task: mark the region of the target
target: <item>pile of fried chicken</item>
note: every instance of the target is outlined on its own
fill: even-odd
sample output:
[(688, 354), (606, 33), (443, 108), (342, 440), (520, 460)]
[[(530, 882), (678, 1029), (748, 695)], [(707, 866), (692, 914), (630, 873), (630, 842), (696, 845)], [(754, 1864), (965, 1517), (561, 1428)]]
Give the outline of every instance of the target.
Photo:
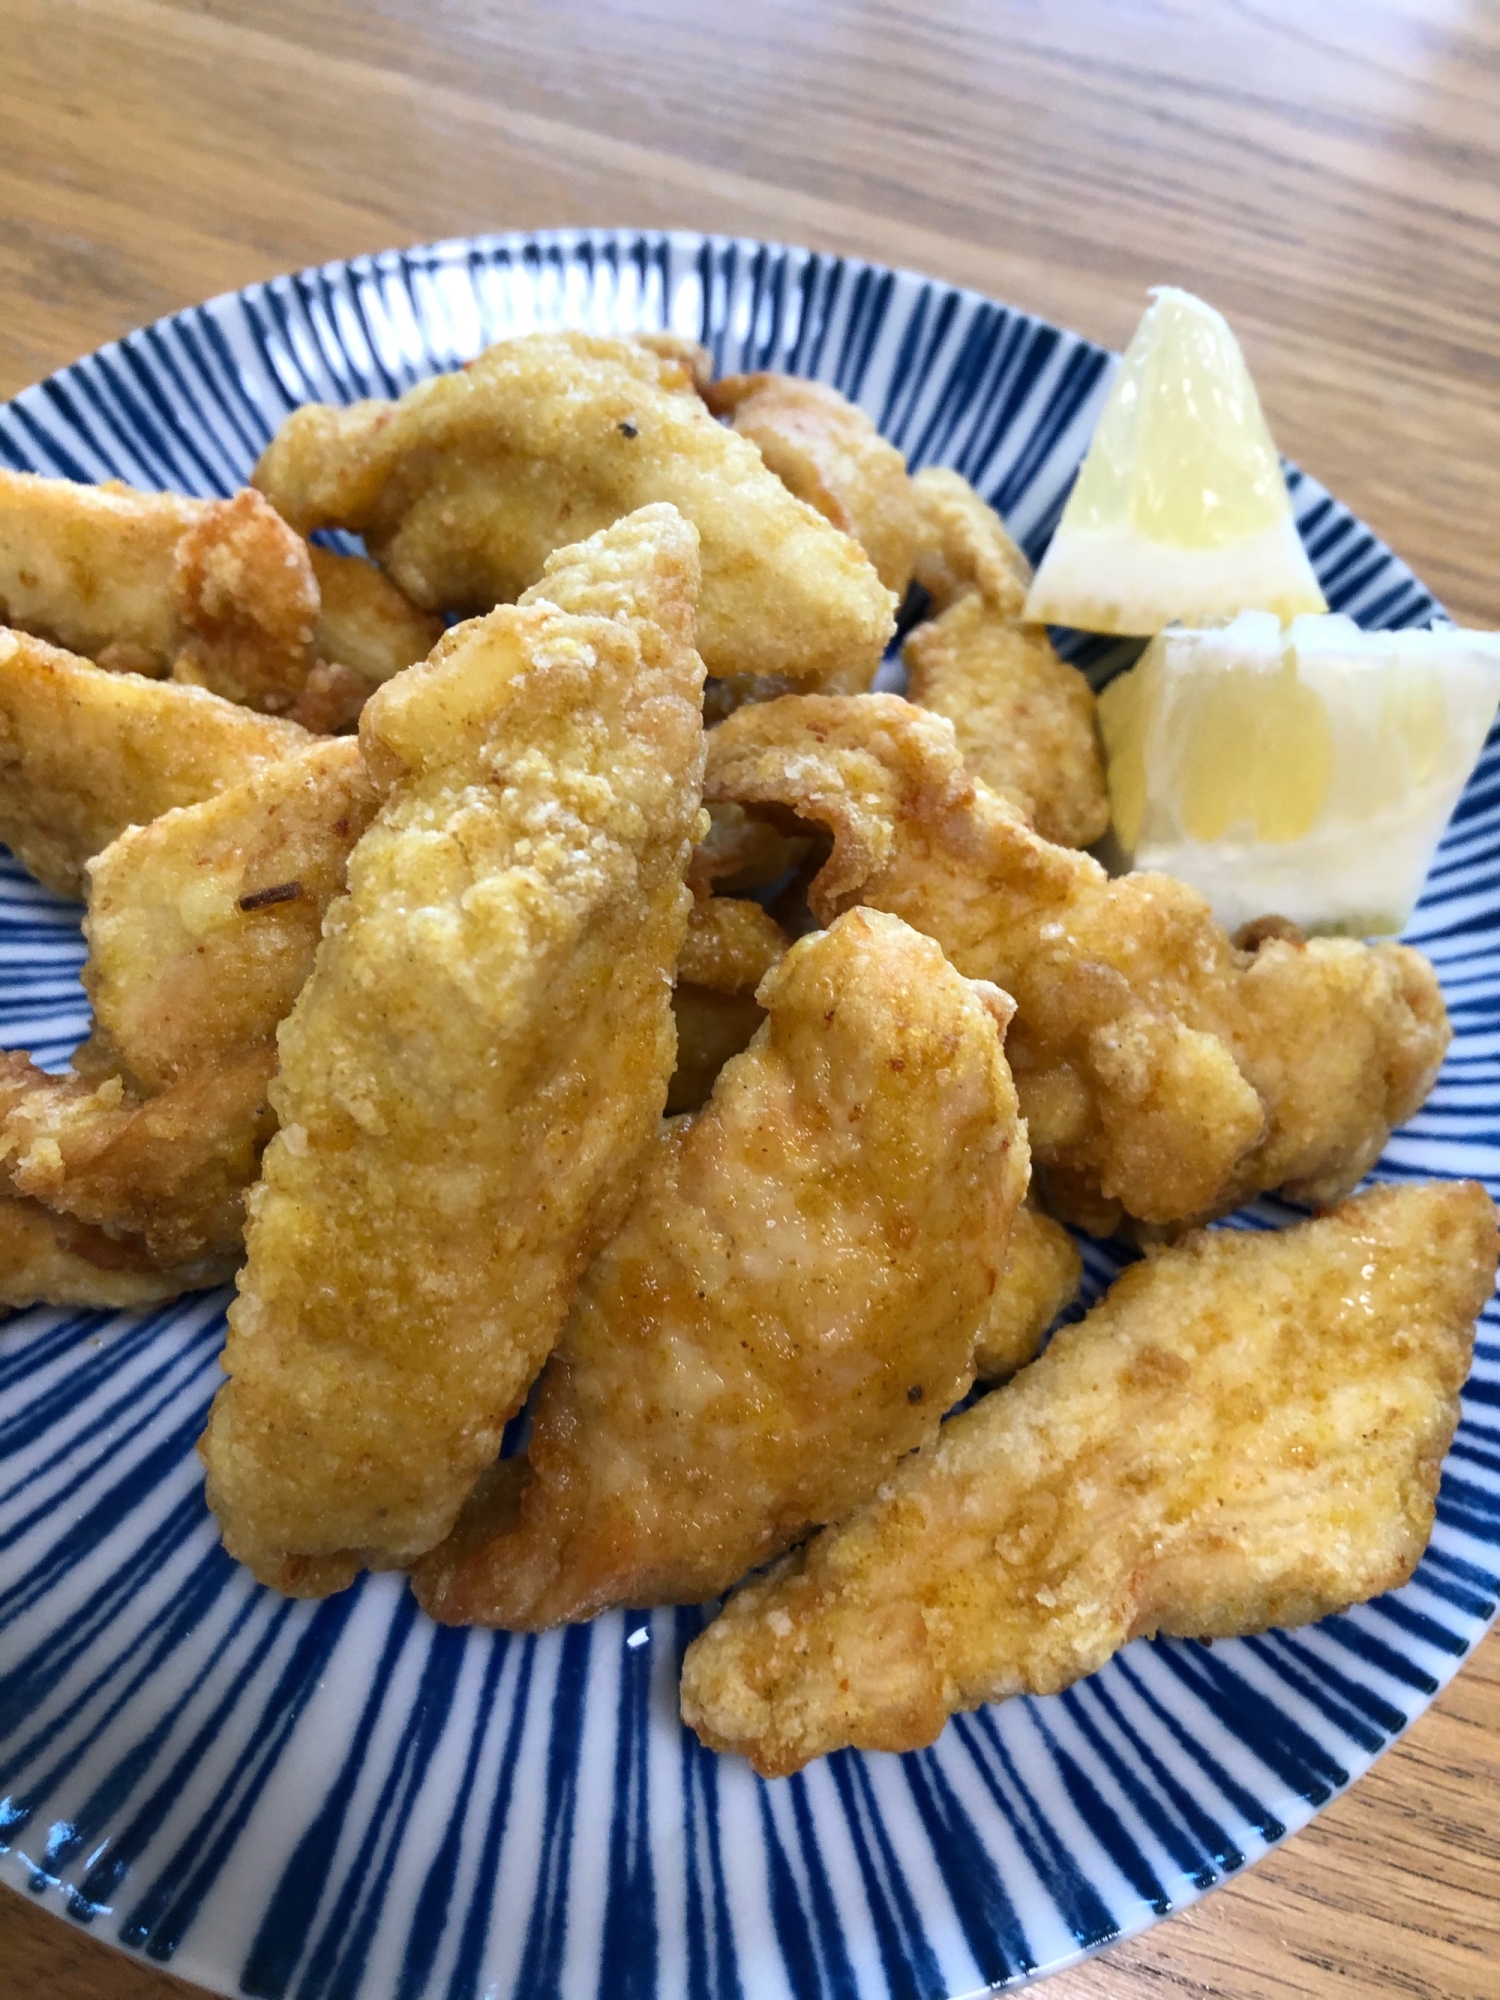
[[(702, 1739), (780, 1775), (836, 1747), (916, 1748), (961, 1707), (1066, 1686), (1138, 1633), (1223, 1636), (1312, 1619), (1403, 1582), (1420, 1556), (1497, 1252), (1496, 1212), (1475, 1183), (1386, 1186), (1346, 1199), (1433, 1084), (1450, 1035), (1434, 970), (1411, 948), (1306, 938), (1272, 916), (1229, 938), (1196, 892), (1164, 875), (1111, 876), (1088, 854), (1110, 817), (1089, 685), (1021, 615), (1028, 568), (994, 511), (953, 471), (918, 473), (834, 390), (772, 374), (719, 379), (687, 340), (519, 336), (394, 401), (294, 411), (239, 494), (207, 501), (0, 472), (0, 837), (45, 885), (85, 897), (92, 1031), (64, 1076), (0, 1056), (0, 1302), (124, 1308), (236, 1278), (221, 1388), (200, 1447), (225, 1546), (266, 1585), (310, 1597), (401, 1567), (434, 1618), (534, 1631), (605, 1609), (732, 1597), (687, 1653), (681, 1706)], [(1046, 1336), (1078, 1291), (1081, 1259), (1065, 1223), (1145, 1250), (1082, 1322)], [(1270, 1189), (1321, 1212), (1285, 1230), (1202, 1228)], [(870, 692), (900, 619), (908, 695)], [(529, 1404), (529, 1444), (500, 1459), (502, 1431)], [(364, 557), (308, 541), (323, 529), (363, 538)]]

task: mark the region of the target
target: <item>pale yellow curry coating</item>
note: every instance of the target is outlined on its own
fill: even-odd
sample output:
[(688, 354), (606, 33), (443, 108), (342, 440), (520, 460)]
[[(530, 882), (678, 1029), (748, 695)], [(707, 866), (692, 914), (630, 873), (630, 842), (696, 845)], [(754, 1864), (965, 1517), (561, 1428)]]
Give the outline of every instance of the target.
[(1100, 1666), (1133, 1636), (1226, 1637), (1310, 1621), (1404, 1583), (1429, 1541), (1442, 1458), (1453, 1435), (1477, 1317), (1495, 1283), (1495, 1208), (1475, 1182), (1374, 1190), (1322, 1218), (1278, 1232), (1203, 1231), (1127, 1270), (1084, 1322), (1059, 1332), (1040, 1361), (943, 1428), (937, 1443), (900, 1467), (879, 1495), (737, 1595), (686, 1654), (682, 1714), (710, 1747), (744, 1753), (764, 1775), (782, 1775), (838, 1747), (909, 1751), (933, 1741), (951, 1713), (1024, 1692), (1053, 1693)]

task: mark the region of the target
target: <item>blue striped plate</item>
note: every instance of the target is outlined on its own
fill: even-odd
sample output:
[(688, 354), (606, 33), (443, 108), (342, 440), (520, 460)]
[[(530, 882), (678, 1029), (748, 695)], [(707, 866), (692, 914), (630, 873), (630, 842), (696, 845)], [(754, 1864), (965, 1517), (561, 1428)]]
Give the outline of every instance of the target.
[[(676, 1721), (677, 1668), (700, 1612), (620, 1613), (537, 1639), (433, 1628), (396, 1577), (371, 1577), (323, 1604), (293, 1603), (258, 1588), (221, 1553), (192, 1447), (217, 1381), (225, 1294), (131, 1316), (30, 1311), (0, 1335), (0, 1847), (7, 1878), (66, 1918), (218, 1991), (309, 2000), (456, 2000), (553, 1994), (591, 2000), (966, 1995), (1062, 1965), (1191, 1901), (1309, 1819), (1428, 1704), (1483, 1633), (1500, 1589), (1500, 1335), (1488, 1312), (1429, 1552), (1406, 1589), (1318, 1626), (1224, 1645), (1140, 1641), (1075, 1689), (958, 1718), (930, 1751), (903, 1757), (841, 1753), (774, 1785), (702, 1750)], [(830, 381), (862, 403), (914, 462), (958, 465), (999, 506), (1034, 556), (1046, 542), (1107, 389), (1112, 358), (1087, 342), (968, 292), (846, 259), (700, 236), (570, 231), (448, 244), (309, 270), (173, 316), (62, 371), (0, 410), (0, 460), (18, 468), (211, 494), (239, 483), (286, 412), (303, 401), (392, 394), (502, 335), (535, 327), (671, 328), (705, 339), (722, 369), (785, 368)], [(1411, 933), (1440, 965), (1457, 1037), (1433, 1099), (1382, 1160), (1382, 1176), (1479, 1174), (1500, 1194), (1500, 955), (1500, 739), (1492, 739), (1448, 834)], [(0, 876), (3, 1039), (60, 1066), (86, 1026), (78, 915), (5, 861)], [(1299, 524), (1331, 602), (1373, 627), (1424, 624), (1438, 609), (1404, 566), (1310, 478), (1292, 474)], [(1110, 1280), (1108, 1252), (1088, 1250), (1090, 1294)]]

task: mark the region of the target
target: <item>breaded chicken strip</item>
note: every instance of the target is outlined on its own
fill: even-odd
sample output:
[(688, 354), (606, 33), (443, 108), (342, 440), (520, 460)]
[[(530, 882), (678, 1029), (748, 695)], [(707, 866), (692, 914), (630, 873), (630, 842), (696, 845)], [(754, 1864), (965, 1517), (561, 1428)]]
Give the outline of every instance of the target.
[(722, 896), (695, 900), (678, 964), (672, 1004), (677, 1037), (676, 1065), (666, 1101), (668, 1114), (697, 1109), (705, 1101), (724, 1063), (747, 1047), (765, 1015), (755, 995), (761, 980), (792, 942), (774, 919), (756, 903)]
[(141, 1251), (26, 1199), (0, 1193), (0, 1310), (43, 1304), (108, 1309), (133, 1308), (169, 1300), (186, 1291), (226, 1282), (233, 1275), (234, 1260), (210, 1260), (181, 1270), (157, 1271)]
[(1022, 623), (1027, 567), (996, 514), (958, 474), (934, 468), (912, 482), (922, 501), (930, 551), (925, 566), (938, 616), (914, 629), (903, 648), (911, 701), (949, 718), (969, 771), (1021, 808), (1044, 838), (1064, 846), (1087, 847), (1105, 832), (1111, 815), (1095, 718), (1096, 699), (1083, 674), (1057, 657), (1043, 626)]
[(917, 506), (901, 452), (882, 437), (867, 415), (829, 385), (781, 374), (759, 373), (725, 378), (702, 389), (708, 408), (757, 446), (767, 467), (794, 493), (864, 548), (881, 581), (900, 602), (910, 582), (917, 539)]
[(415, 609), (371, 563), (307, 546), (258, 492), (245, 488), (229, 499), (201, 500), (169, 493), (142, 493), (115, 481), (96, 486), (0, 470), (0, 620), (114, 670), (177, 678), (263, 711), (298, 715), (328, 707), (330, 689), (365, 691), (426, 654), (440, 635), (441, 625)]
[[(218, 796), (127, 831), (90, 864), (85, 982), (94, 1006), (94, 1031), (74, 1057), (75, 1076), (49, 1077), (15, 1057), (5, 1058), (11, 1087), (0, 1094), (0, 1147), (15, 1188), (116, 1241), (116, 1258), (170, 1271), (209, 1259), (239, 1261), (245, 1195), (274, 1124), (266, 1090), (276, 1064), (275, 1034), (311, 970), (325, 911), (343, 887), (348, 854), (373, 813), (375, 801), (356, 742), (313, 743)], [(26, 1281), (0, 1251), (0, 1280), (13, 1304)], [(65, 1303), (64, 1278), (52, 1273), (48, 1302)], [(88, 1291), (67, 1302), (94, 1303)]]
[(314, 972), (280, 1035), (281, 1070), (272, 1094), (282, 1127), (265, 1155), (224, 1362), (228, 1376), (201, 1446), (227, 1547), (263, 1580), (305, 1596), (343, 1588), (362, 1565), (406, 1563), (443, 1538), (560, 1330), (582, 1270), (625, 1211), (663, 1106), (674, 1053), (669, 994), (691, 899), (682, 881), (700, 815), (702, 664), (692, 645), (697, 535), (672, 507), (650, 507), (553, 560), (529, 600), (449, 632), (426, 664), (390, 681), (365, 707), (360, 742), (382, 806), (349, 862), (349, 894), (330, 911)]
[(1258, 1191), (1282, 1186), (1294, 1199), (1333, 1200), (1369, 1171), (1391, 1130), (1423, 1102), (1450, 1037), (1436, 975), (1411, 948), (1329, 939), (1300, 944), (1269, 937), (1254, 953), (1235, 948), (1197, 892), (1165, 875), (1138, 874), (1111, 881), (1089, 856), (1049, 844), (961, 764), (950, 724), (894, 696), (794, 697), (742, 710), (711, 734), (706, 794), (712, 801), (787, 808), (834, 834), (833, 856), (812, 884), (811, 907), (825, 921), (856, 902), (890, 910), (936, 939), (960, 971), (999, 983), (1019, 1006), (1008, 1046), (1035, 1159), (1044, 1169), (1049, 1207), (1106, 1234), (1124, 1213), (1148, 1225), (1175, 1225), (1227, 1211)]
[(1453, 1435), (1477, 1317), (1494, 1286), (1496, 1211), (1475, 1182), (1378, 1189), (1322, 1218), (1278, 1233), (1202, 1232), (1126, 1271), (1084, 1323), (1060, 1332), (1039, 1362), (945, 1427), (936, 1444), (899, 1468), (880, 1495), (739, 1594), (686, 1654), (682, 1715), (712, 1748), (741, 1751), (765, 1775), (783, 1775), (840, 1746), (905, 1751), (932, 1742), (950, 1713), (1025, 1692), (1052, 1693), (1100, 1667), (1117, 1649), (1143, 1633), (1214, 1639), (1307, 1622), (1400, 1585), (1410, 1576), (1430, 1536), (1441, 1462)]
[(990, 1302), (979, 1335), (975, 1355), (975, 1376), (983, 1382), (1007, 1378), (1035, 1357), (1049, 1328), (1060, 1312), (1077, 1298), (1082, 1272), (1082, 1259), (1067, 1229), (1027, 1201), (1017, 1213), (1011, 1235), (1004, 1274)]
[(132, 674), (110, 674), (28, 635), (0, 629), (0, 839), (46, 887), (66, 896), (82, 893), (85, 863), (131, 825), (142, 825), (171, 810), (212, 796), (309, 744), (308, 734), (291, 720), (261, 716), (200, 689), (148, 680)]
[(558, 331), (500, 341), (462, 370), (423, 382), (395, 403), (367, 401), (342, 410), (313, 404), (291, 414), (263, 456), (254, 479), (286, 518), (303, 531), (334, 525), (357, 530), (390, 576), (414, 602), (431, 611), (481, 612), (513, 599), (540, 575), (547, 555), (648, 503), (671, 502), (699, 528), (702, 570), (697, 644), (711, 674), (783, 675), (801, 685), (868, 687), (893, 627), (893, 602), (861, 550), (782, 486), (750, 443), (714, 421), (696, 394), (688, 365), (631, 341)]
[(605, 1606), (705, 1599), (871, 1492), (901, 1456), (935, 1435), (940, 1417), (970, 1386), (974, 1336), (1003, 1269), (1011, 1221), (1028, 1179), (1027, 1148), (1002, 1047), (1009, 999), (957, 975), (934, 944), (891, 917), (857, 910), (795, 946), (759, 988), (769, 1019), (750, 1049), (728, 1065), (701, 1115), (665, 1127), (631, 1213), (589, 1272), (540, 1390), (518, 1515), (510, 1461), (475, 1496), (453, 1536), (416, 1568), (418, 1597), (437, 1618), (531, 1629), (590, 1616)]

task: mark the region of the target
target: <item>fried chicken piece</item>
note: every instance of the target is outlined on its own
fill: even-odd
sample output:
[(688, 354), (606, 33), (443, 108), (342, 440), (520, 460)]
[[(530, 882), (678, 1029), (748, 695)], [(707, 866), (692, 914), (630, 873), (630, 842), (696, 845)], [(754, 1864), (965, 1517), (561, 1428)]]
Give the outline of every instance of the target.
[(635, 343), (664, 362), (676, 364), (700, 395), (704, 394), (713, 378), (713, 359), (708, 349), (697, 340), (668, 331), (638, 332), (631, 337)]
[(90, 947), (82, 978), (94, 1009), (94, 1032), (75, 1058), (75, 1067), (90, 1079), (118, 1071), (136, 1091), (155, 1092), (250, 1049), (269, 1048), (311, 970), (326, 910), (343, 889), (348, 856), (375, 812), (375, 797), (356, 741), (315, 742), (211, 799), (127, 831), (91, 863), (85, 931)]
[(137, 1247), (119, 1242), (66, 1216), (56, 1215), (37, 1202), (0, 1193), (0, 1310), (40, 1304), (122, 1310), (162, 1302), (188, 1291), (227, 1282), (233, 1275), (234, 1260), (208, 1261), (179, 1270), (157, 1271)]
[(0, 837), (35, 877), (61, 895), (80, 895), (85, 863), (128, 826), (145, 824), (171, 809), (208, 798), (308, 744), (307, 733), (290, 720), (261, 716), (201, 689), (152, 681), (133, 674), (109, 674), (32, 636), (0, 629)]
[(1056, 1317), (1078, 1296), (1083, 1262), (1068, 1230), (1027, 1201), (1017, 1213), (1012, 1230), (1003, 1278), (992, 1298), (975, 1348), (976, 1379), (988, 1382), (1007, 1378), (1035, 1357)]
[(741, 1751), (763, 1775), (783, 1775), (840, 1746), (905, 1751), (933, 1742), (950, 1713), (1025, 1692), (1049, 1694), (1094, 1671), (1134, 1636), (1227, 1637), (1310, 1621), (1403, 1584), (1431, 1535), (1441, 1462), (1453, 1435), (1477, 1317), (1494, 1286), (1495, 1208), (1474, 1182), (1383, 1188), (1285, 1232), (1204, 1231), (1126, 1271), (1082, 1325), (1061, 1331), (1038, 1362), (945, 1427), (936, 1444), (901, 1466), (881, 1494), (740, 1593), (686, 1654), (682, 1715), (710, 1747)]
[(114, 1074), (92, 1088), (79, 1075), (55, 1077), (33, 1070), (26, 1094), (0, 1127), (0, 1147), (7, 1148), (11, 1183), (17, 1191), (119, 1240), (136, 1244), (149, 1264), (162, 1270), (210, 1259), (237, 1259), (243, 1233), (245, 1189), (255, 1180), (259, 1156), (275, 1127), (266, 1092), (277, 1063), (274, 1041), (184, 1076), (157, 1094), (140, 1099)]
[(96, 486), (0, 470), (0, 621), (84, 656), (109, 670), (177, 678), (265, 712), (292, 713), (305, 720), (330, 713), (345, 724), (351, 696), (425, 656), (442, 632), (441, 623), (416, 610), (371, 562), (308, 547), (253, 488), (216, 501), (136, 491), (115, 480)]
[(97, 487), (0, 470), (0, 619), (113, 669), (177, 677), (268, 713), (284, 712), (297, 699), (313, 663), (320, 594), (306, 546), (259, 493), (246, 488), (228, 500), (194, 500), (171, 494), (137, 492), (116, 480)]
[[(233, 1270), (242, 1246), (245, 1195), (274, 1126), (266, 1089), (275, 1068), (275, 1034), (311, 970), (325, 911), (342, 888), (347, 857), (375, 806), (356, 742), (311, 744), (214, 798), (127, 831), (90, 865), (85, 985), (94, 1004), (94, 1031), (75, 1056), (73, 1077), (48, 1077), (18, 1057), (0, 1059), (0, 1143), (14, 1187), (115, 1242), (117, 1261), (170, 1272), (217, 1258), (210, 1284)], [(66, 1269), (45, 1264), (52, 1302), (94, 1303), (93, 1291), (65, 1294)], [(26, 1279), (12, 1272), (9, 1302)], [(150, 1296), (171, 1296), (165, 1277)]]
[(934, 944), (889, 916), (856, 910), (793, 948), (759, 988), (769, 1021), (751, 1048), (728, 1065), (701, 1115), (665, 1127), (631, 1213), (586, 1277), (562, 1341), (543, 1378), (517, 1515), (509, 1471), (479, 1493), (450, 1539), (416, 1567), (421, 1602), (439, 1619), (533, 1629), (590, 1616), (605, 1606), (705, 1599), (872, 1491), (903, 1455), (934, 1436), (941, 1416), (969, 1387), (974, 1339), (1005, 1260), (1011, 1220), (1027, 1184), (1028, 1150), (1002, 1048), (1009, 999), (957, 975)]
[(918, 528), (918, 509), (902, 452), (882, 438), (867, 415), (829, 385), (781, 374), (761, 373), (726, 377), (702, 390), (706, 402), (715, 415), (728, 418), (734, 430), (755, 444), (768, 468), (794, 493), (864, 548), (881, 581), (900, 601), (911, 581)]
[(755, 902), (719, 897), (696, 900), (690, 912), (672, 1000), (677, 1039), (676, 1064), (665, 1105), (669, 1114), (697, 1109), (704, 1103), (725, 1063), (748, 1046), (765, 1015), (755, 995), (761, 980), (792, 942), (772, 917)]
[(913, 475), (911, 483), (917, 518), (914, 576), (929, 597), (932, 616), (939, 617), (963, 597), (976, 591), (999, 613), (1019, 622), (1032, 574), (1030, 563), (1005, 528), (1000, 516), (957, 471), (933, 466)]
[(1051, 1208), (1105, 1234), (1126, 1214), (1148, 1225), (1179, 1225), (1227, 1211), (1260, 1190), (1283, 1187), (1292, 1198), (1324, 1202), (1350, 1189), (1373, 1164), (1393, 1127), (1412, 1114), (1430, 1090), (1450, 1037), (1438, 982), (1427, 960), (1407, 947), (1326, 938), (1300, 944), (1269, 937), (1253, 954), (1235, 949), (1197, 892), (1168, 876), (1140, 873), (1111, 881), (1090, 857), (1043, 841), (1010, 805), (964, 771), (950, 724), (894, 696), (793, 697), (741, 711), (711, 734), (705, 796), (716, 803), (785, 808), (833, 833), (833, 855), (811, 886), (811, 907), (824, 922), (855, 902), (889, 910), (935, 938), (961, 972), (1000, 984), (1019, 1006), (1008, 1051)]
[(924, 574), (939, 615), (914, 629), (903, 648), (911, 701), (949, 718), (969, 771), (1021, 808), (1044, 838), (1064, 846), (1087, 847), (1103, 835), (1111, 812), (1095, 718), (1096, 699), (1083, 674), (1057, 657), (1044, 627), (1021, 622), (1028, 568), (997, 515), (956, 473), (930, 469), (915, 480), (930, 544)]
[(308, 552), (321, 597), (315, 648), (321, 661), (336, 663), (360, 677), (369, 692), (407, 667), (425, 658), (443, 635), (442, 619), (417, 608), (373, 562), (310, 545)]
[(226, 1546), (263, 1580), (295, 1594), (320, 1595), (345, 1586), (361, 1566), (405, 1564), (443, 1538), (560, 1331), (582, 1270), (626, 1209), (663, 1106), (674, 1053), (669, 994), (691, 898), (682, 881), (700, 815), (702, 664), (692, 645), (697, 535), (672, 507), (645, 508), (579, 547), (560, 550), (527, 600), (450, 631), (427, 662), (387, 683), (364, 708), (360, 740), (381, 808), (349, 861), (349, 894), (330, 911), (314, 972), (280, 1034), (281, 1070), (272, 1094), (282, 1127), (265, 1154), (224, 1361), (228, 1375), (201, 1445)]
[(701, 533), (702, 580), (697, 644), (711, 674), (784, 675), (801, 685), (868, 686), (893, 627), (893, 602), (859, 548), (786, 490), (749, 443), (713, 420), (698, 396), (688, 366), (634, 341), (560, 332), (525, 335), (497, 343), (463, 369), (420, 384), (395, 403), (368, 401), (343, 409), (310, 405), (289, 416), (258, 465), (254, 481), (302, 531), (336, 525), (358, 530), (381, 565), (413, 602), (431, 611), (483, 612), (515, 597), (540, 574), (549, 553), (648, 503), (673, 502)]

